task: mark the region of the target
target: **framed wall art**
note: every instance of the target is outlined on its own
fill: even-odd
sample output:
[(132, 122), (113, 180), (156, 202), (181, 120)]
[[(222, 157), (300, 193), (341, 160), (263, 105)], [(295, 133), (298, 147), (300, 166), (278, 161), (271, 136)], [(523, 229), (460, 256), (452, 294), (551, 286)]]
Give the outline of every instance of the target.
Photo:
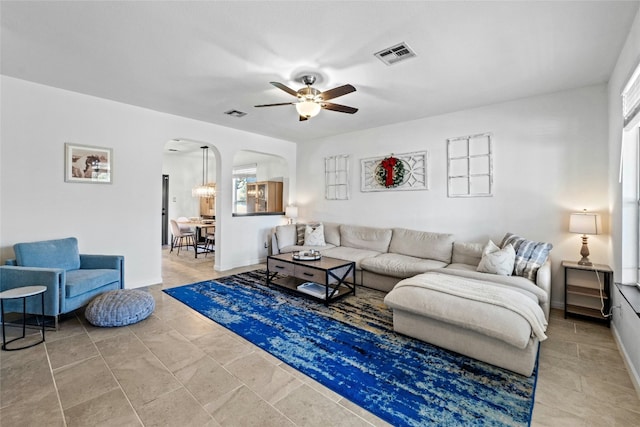
[(349, 155), (336, 155), (336, 156), (325, 157), (325, 198), (328, 200), (347, 200), (350, 198), (349, 179)]
[(493, 168), (492, 135), (489, 133), (479, 134), (447, 139), (448, 197), (491, 197), (493, 192)]
[(399, 154), (392, 154), (388, 156), (370, 158), (361, 160), (361, 192), (384, 191), (391, 191), (398, 190), (402, 191), (413, 190), (429, 190), (428, 175), (428, 151), (418, 152)]
[(65, 173), (64, 171), (65, 182), (86, 183), (103, 183), (108, 184), (112, 183), (112, 170), (113, 166), (112, 153), (112, 149), (108, 148), (80, 145), (69, 143), (65, 143)]

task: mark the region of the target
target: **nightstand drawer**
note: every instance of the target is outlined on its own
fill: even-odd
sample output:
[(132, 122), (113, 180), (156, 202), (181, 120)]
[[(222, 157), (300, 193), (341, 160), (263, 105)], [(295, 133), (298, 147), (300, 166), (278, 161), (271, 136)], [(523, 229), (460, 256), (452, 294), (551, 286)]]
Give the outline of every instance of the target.
[(320, 270), (298, 265), (295, 265), (295, 276), (300, 279), (317, 283), (321, 284), (325, 284), (326, 276), (325, 271)]
[(277, 260), (278, 259), (271, 259), (271, 257), (268, 261), (268, 268), (269, 272), (274, 273), (278, 273), (286, 275), (294, 275), (294, 265), (290, 263)]

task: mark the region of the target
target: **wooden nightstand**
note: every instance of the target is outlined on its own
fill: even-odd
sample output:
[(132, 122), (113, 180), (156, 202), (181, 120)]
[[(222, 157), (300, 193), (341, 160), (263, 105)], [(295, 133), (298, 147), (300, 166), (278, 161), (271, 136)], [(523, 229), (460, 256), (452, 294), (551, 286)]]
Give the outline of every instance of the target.
[(610, 308), (610, 287), (613, 281), (613, 271), (608, 265), (598, 264), (594, 264), (591, 266), (580, 265), (576, 262), (570, 261), (563, 261), (562, 265), (564, 269), (565, 293), (564, 318), (568, 315), (577, 316), (609, 323), (610, 318), (603, 316), (602, 312), (608, 315)]

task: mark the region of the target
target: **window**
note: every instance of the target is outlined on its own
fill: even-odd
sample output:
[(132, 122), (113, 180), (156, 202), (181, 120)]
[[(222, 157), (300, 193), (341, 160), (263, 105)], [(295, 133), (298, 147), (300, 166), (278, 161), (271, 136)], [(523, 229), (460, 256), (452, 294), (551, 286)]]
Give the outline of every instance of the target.
[(622, 111), (624, 126), (621, 144), (620, 175), (622, 198), (622, 283), (629, 283), (637, 282), (640, 288), (640, 113), (640, 63), (632, 73), (621, 94), (622, 100)]
[(250, 164), (248, 165), (234, 166), (232, 171), (233, 195), (232, 206), (233, 204), (233, 213), (247, 213), (247, 183), (256, 182), (257, 178), (257, 164)]

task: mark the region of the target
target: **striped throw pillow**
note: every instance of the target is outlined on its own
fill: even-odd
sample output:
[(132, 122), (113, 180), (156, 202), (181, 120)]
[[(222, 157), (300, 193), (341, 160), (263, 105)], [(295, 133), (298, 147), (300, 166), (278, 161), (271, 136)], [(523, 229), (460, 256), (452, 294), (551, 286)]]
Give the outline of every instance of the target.
[(535, 242), (507, 232), (501, 243), (500, 247), (504, 248), (511, 243), (516, 253), (513, 274), (524, 277), (535, 282), (538, 269), (545, 263), (553, 246), (549, 243)]

